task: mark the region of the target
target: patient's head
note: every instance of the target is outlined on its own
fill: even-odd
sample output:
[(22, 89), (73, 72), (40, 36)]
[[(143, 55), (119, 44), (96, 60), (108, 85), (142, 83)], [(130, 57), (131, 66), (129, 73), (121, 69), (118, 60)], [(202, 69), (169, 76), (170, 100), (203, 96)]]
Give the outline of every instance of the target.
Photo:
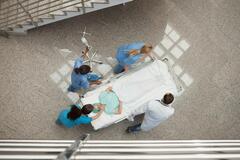
[(79, 109), (76, 105), (72, 105), (70, 111), (67, 116), (70, 120), (74, 120), (81, 116), (81, 109)]
[(152, 45), (145, 44), (141, 49), (141, 53), (149, 54), (152, 50), (153, 49)]
[(174, 101), (174, 97), (173, 94), (169, 93), (166, 93), (163, 97), (162, 101), (164, 101), (162, 102), (166, 104), (170, 104)]
[(83, 106), (81, 110), (82, 114), (86, 115), (92, 112), (94, 108), (94, 106), (90, 104), (87, 104)]
[(90, 72), (91, 69), (90, 66), (86, 65), (83, 65), (78, 68), (75, 68), (74, 71), (75, 73), (84, 75)]

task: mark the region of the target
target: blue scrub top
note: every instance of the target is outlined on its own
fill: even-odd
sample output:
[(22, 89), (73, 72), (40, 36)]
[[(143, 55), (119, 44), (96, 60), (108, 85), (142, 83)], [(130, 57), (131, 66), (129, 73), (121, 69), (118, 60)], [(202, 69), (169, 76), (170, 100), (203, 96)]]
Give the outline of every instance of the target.
[(84, 115), (81, 116), (75, 120), (71, 120), (67, 118), (67, 116), (70, 111), (70, 109), (65, 109), (61, 111), (58, 117), (58, 121), (63, 125), (68, 128), (71, 128), (75, 126), (83, 124), (87, 124), (91, 123), (92, 119), (92, 118), (89, 117)]
[[(76, 91), (82, 89), (80, 88), (86, 89), (90, 88), (89, 87), (88, 75), (77, 74), (73, 71), (71, 75), (71, 83), (72, 83), (71, 85)], [(74, 65), (74, 68), (78, 68), (83, 65), (83, 59), (81, 58), (77, 58)]]
[(116, 58), (121, 66), (127, 66), (125, 65), (129, 66), (137, 62), (143, 55), (144, 54), (130, 55), (129, 56), (129, 51), (134, 50), (139, 50), (140, 53), (140, 49), (145, 45), (144, 42), (135, 42), (135, 43), (123, 45), (119, 47), (117, 51)]

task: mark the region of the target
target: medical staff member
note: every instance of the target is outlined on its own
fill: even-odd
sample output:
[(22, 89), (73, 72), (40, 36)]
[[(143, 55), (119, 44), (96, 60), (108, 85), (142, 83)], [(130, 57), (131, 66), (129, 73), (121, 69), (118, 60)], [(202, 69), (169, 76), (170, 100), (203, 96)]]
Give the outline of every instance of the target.
[(127, 128), (126, 132), (129, 133), (143, 131), (148, 131), (157, 126), (161, 123), (166, 120), (174, 114), (174, 108), (170, 106), (174, 99), (174, 96), (170, 93), (166, 93), (161, 100), (152, 100), (145, 105), (141, 108), (136, 111), (133, 116), (140, 114), (145, 113), (142, 123), (132, 126)]
[[(91, 85), (96, 84), (101, 84), (101, 81), (98, 79), (101, 79), (101, 76), (94, 73), (90, 73), (91, 71), (91, 70), (90, 66), (86, 65), (83, 64), (83, 59), (80, 57), (76, 59), (75, 62), (73, 71), (71, 75), (71, 84), (68, 89), (68, 91), (73, 92), (78, 92), (79, 94), (83, 91), (84, 91), (90, 88)], [(84, 53), (83, 51), (83, 55), (84, 55), (88, 52), (88, 48), (87, 47)]]
[(135, 63), (139, 61), (144, 61), (144, 60), (147, 56), (151, 57), (150, 55), (150, 51), (151, 53), (153, 47), (150, 45), (148, 45), (143, 42), (135, 42), (135, 43), (123, 45), (119, 47), (116, 54), (116, 58), (118, 62), (114, 69), (114, 73), (117, 74), (125, 71), (126, 72), (127, 72), (130, 66)]
[[(72, 105), (70, 109), (65, 109), (61, 111), (56, 121), (56, 124), (66, 126), (64, 127), (70, 128), (83, 124), (88, 124), (92, 121), (96, 119), (101, 115), (104, 110), (104, 107), (100, 105), (95, 107), (94, 106), (90, 104), (86, 104), (81, 108), (77, 105)], [(88, 117), (88, 114), (91, 113), (94, 109), (95, 108), (99, 110), (96, 115), (92, 117)]]

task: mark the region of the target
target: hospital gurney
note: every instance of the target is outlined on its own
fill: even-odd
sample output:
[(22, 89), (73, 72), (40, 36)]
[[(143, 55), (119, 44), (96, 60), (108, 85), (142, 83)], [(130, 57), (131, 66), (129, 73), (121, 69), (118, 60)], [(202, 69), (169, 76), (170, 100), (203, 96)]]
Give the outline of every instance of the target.
[(143, 105), (149, 101), (155, 99), (161, 99), (165, 93), (170, 92), (176, 96), (177, 96), (182, 92), (182, 88), (177, 78), (167, 60), (168, 59), (161, 60), (155, 59), (154, 61), (148, 62), (139, 67), (137, 67), (126, 73), (118, 75), (106, 81), (106, 83), (91, 91), (87, 92), (81, 100), (82, 104), (92, 104), (98, 102), (98, 98), (99, 94), (107, 88), (107, 87), (112, 86), (114, 92), (116, 93), (123, 104), (123, 111), (121, 115), (110, 115), (103, 113), (99, 118), (95, 120), (91, 123), (94, 129), (97, 130), (108, 126), (112, 124), (117, 123), (127, 118), (130, 118), (135, 109), (139, 109)]

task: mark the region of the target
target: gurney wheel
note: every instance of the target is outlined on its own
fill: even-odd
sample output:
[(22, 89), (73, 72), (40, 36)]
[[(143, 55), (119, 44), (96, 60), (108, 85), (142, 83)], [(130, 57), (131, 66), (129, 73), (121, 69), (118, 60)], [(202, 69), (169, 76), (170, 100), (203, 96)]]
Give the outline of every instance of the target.
[(162, 60), (166, 62), (167, 60), (168, 62), (168, 58), (163, 58)]

